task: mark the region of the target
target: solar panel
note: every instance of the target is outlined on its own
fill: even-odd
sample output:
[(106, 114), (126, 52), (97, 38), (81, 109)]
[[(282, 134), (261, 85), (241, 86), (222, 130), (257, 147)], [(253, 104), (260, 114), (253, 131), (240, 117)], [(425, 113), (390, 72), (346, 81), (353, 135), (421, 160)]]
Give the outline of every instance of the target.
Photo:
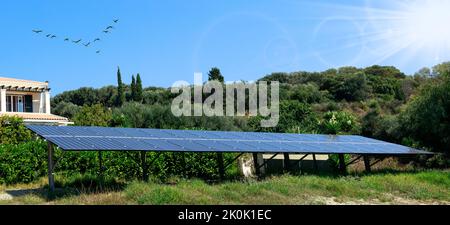
[(274, 153), (301, 153), (334, 154), (340, 153), (351, 154), (385, 154), (389, 155), (406, 154), (430, 154), (428, 152), (365, 137), (350, 135), (293, 134), (248, 132), (203, 131), (187, 130), (147, 129), (121, 128), (91, 127), (83, 127), (69, 126), (65, 127), (32, 125), (26, 125), (30, 130), (66, 151), (164, 151), (197, 152), (221, 152)]

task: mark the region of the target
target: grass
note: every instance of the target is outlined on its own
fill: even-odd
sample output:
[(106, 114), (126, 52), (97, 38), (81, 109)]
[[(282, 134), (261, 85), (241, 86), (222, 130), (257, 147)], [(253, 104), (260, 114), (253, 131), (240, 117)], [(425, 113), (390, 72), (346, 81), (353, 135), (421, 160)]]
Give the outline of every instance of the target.
[(355, 174), (343, 177), (322, 175), (315, 175), (297, 176), (287, 175), (270, 177), (260, 181), (251, 180), (233, 181), (215, 184), (208, 184), (201, 180), (191, 179), (176, 179), (169, 184), (154, 181), (150, 182), (144, 182), (134, 181), (127, 184), (109, 180), (101, 182), (104, 186), (99, 188), (100, 184), (95, 177), (89, 177), (77, 176), (64, 179), (59, 184), (62, 188), (58, 189), (56, 200), (48, 201), (44, 189), (45, 179), (34, 184), (0, 187), (0, 191), (15, 189), (36, 189), (36, 191), (19, 196), (11, 200), (0, 201), (0, 204), (155, 204), (159, 205), (170, 204), (450, 204), (450, 171), (395, 172), (391, 171), (387, 171), (367, 175), (363, 174)]

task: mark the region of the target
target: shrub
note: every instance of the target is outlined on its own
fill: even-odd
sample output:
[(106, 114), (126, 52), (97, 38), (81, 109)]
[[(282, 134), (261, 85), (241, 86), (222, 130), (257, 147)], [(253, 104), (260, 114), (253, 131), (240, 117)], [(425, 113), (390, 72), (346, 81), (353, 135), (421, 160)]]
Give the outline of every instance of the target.
[(450, 161), (444, 154), (440, 153), (441, 154), (437, 154), (430, 158), (426, 161), (426, 166), (430, 168), (442, 168), (440, 169), (446, 168), (450, 165)]
[(333, 111), (325, 113), (322, 120), (319, 122), (319, 126), (321, 133), (328, 134), (358, 134), (360, 131), (360, 126), (355, 117), (349, 113), (343, 111), (339, 112)]
[(450, 146), (450, 94), (450, 78), (444, 78), (435, 83), (428, 84), (422, 88), (418, 95), (407, 105), (406, 109), (400, 115), (400, 122), (404, 137), (410, 137), (419, 142), (424, 146), (431, 148), (434, 152), (441, 152), (450, 155), (449, 145)]
[(32, 141), (15, 145), (7, 144), (0, 145), (0, 183), (12, 184), (13, 183), (29, 183), (43, 176), (47, 173), (47, 165), (46, 142), (42, 140), (35, 141)]
[(53, 113), (57, 115), (64, 116), (62, 117), (72, 118), (79, 112), (81, 107), (72, 103), (62, 102), (59, 103), (55, 105), (57, 106), (53, 107), (52, 112)]
[[(330, 154), (329, 157), (328, 162), (332, 169), (337, 170), (339, 169), (339, 163), (340, 165), (339, 159), (339, 155), (337, 154)], [(351, 159), (351, 155), (347, 154), (344, 154), (344, 160), (345, 164), (347, 164), (349, 163)]]
[(4, 116), (0, 116), (0, 144), (18, 144), (22, 142), (30, 140), (32, 136), (30, 131), (24, 126), (23, 121), (21, 118), (17, 117)]
[(104, 108), (102, 104), (96, 104), (91, 106), (86, 105), (82, 107), (80, 111), (75, 114), (74, 119), (74, 123), (79, 126), (108, 126), (110, 123), (112, 119), (112, 114), (110, 110)]
[(327, 91), (320, 91), (318, 86), (317, 85), (313, 83), (308, 83), (310, 84), (301, 84), (293, 87), (293, 91), (290, 94), (290, 99), (293, 100), (298, 100), (298, 101), (311, 104), (312, 103), (317, 103), (322, 102), (328, 100), (328, 95), (329, 95)]
[(327, 76), (321, 88), (323, 90), (327, 90), (333, 95), (336, 100), (357, 101), (365, 100), (368, 96), (369, 88), (366, 77), (363, 73), (356, 73), (354, 74), (342, 74), (335, 76)]
[(317, 125), (317, 116), (315, 112), (313, 112), (309, 104), (298, 102), (300, 101), (280, 101), (280, 114), (279, 121), (276, 127), (272, 127), (268, 128), (261, 127), (260, 122), (264, 118), (261, 116), (251, 117), (249, 120), (249, 125), (253, 131), (267, 132), (290, 132), (294, 131), (307, 133), (311, 133), (316, 131)]

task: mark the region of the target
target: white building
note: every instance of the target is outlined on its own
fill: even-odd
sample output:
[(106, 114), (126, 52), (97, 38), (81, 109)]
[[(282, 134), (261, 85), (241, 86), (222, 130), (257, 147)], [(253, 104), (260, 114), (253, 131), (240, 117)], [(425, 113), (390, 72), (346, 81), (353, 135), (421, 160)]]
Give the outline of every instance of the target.
[(51, 114), (50, 97), (50, 90), (48, 82), (41, 82), (8, 78), (0, 77), (0, 116), (17, 116), (23, 119), (26, 124), (62, 125), (72, 124), (67, 118)]

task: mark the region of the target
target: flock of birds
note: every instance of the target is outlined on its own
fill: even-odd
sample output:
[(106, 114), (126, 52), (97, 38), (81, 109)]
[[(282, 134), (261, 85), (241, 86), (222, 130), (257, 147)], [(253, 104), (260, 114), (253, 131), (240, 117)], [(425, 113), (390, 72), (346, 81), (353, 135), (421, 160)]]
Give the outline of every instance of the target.
[[(70, 41), (75, 44), (79, 44), (80, 43), (86, 47), (88, 47), (99, 41), (101, 41), (102, 40), (98, 37), (90, 41), (88, 41), (84, 43), (82, 43), (83, 39), (77, 39), (75, 40), (68, 37), (66, 37), (63, 39), (65, 42), (69, 42)], [(113, 25), (109, 25), (102, 31), (103, 33), (108, 34), (112, 32), (115, 28)], [(49, 34), (46, 35), (47, 38), (52, 39), (58, 38), (59, 37), (54, 34), (49, 33)], [(31, 31), (37, 34), (40, 34), (44, 32), (45, 31), (38, 29), (36, 29)], [(119, 22), (119, 19), (115, 19), (114, 18), (113, 23), (116, 24)], [(96, 52), (97, 54), (101, 53), (101, 50), (97, 50)]]

